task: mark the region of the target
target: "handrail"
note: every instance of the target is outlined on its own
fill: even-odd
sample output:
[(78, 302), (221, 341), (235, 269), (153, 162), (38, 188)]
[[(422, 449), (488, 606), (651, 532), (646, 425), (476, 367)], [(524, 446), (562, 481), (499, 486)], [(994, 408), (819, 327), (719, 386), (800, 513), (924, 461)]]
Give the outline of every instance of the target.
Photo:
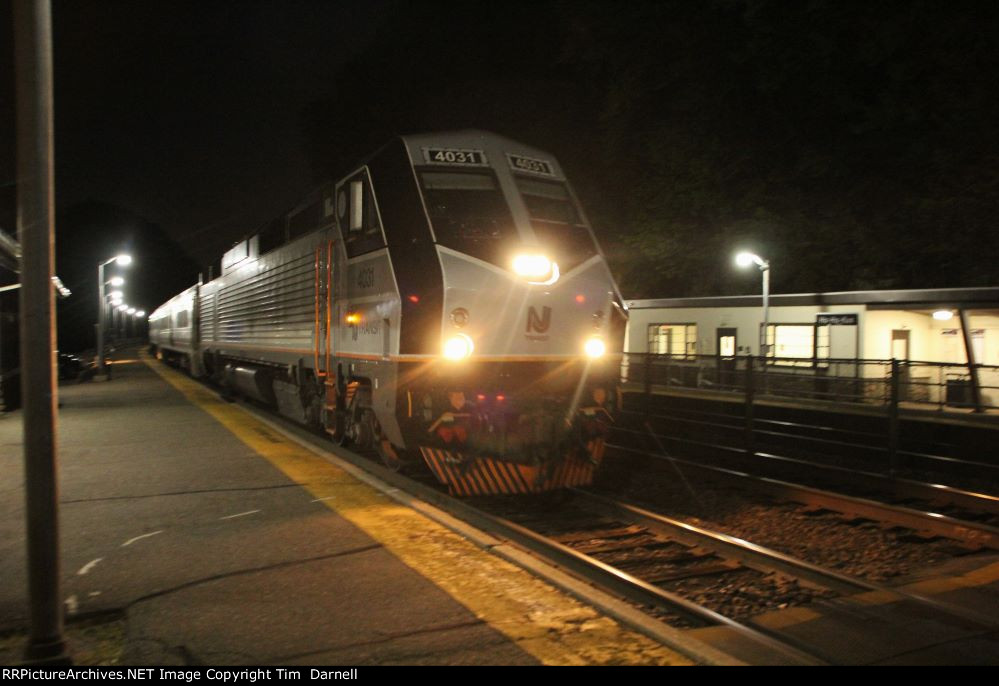
[(320, 369), (319, 359), (320, 345), (320, 317), (319, 310), (320, 302), (321, 268), (322, 246), (318, 245), (315, 250), (314, 276), (314, 372), (317, 378), (326, 377), (326, 371)]
[(327, 262), (326, 269), (327, 281), (326, 298), (325, 302), (326, 308), (326, 321), (325, 370), (324, 374), (328, 374), (331, 367), (331, 314), (333, 302), (333, 292), (331, 283), (333, 267), (333, 240), (327, 241)]

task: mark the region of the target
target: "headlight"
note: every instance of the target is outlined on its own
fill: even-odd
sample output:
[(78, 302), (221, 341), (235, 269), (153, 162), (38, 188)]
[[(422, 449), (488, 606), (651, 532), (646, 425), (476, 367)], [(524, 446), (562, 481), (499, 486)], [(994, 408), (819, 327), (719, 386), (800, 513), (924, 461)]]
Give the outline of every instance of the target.
[(555, 283), (559, 277), (558, 265), (550, 260), (546, 256), (539, 254), (522, 254), (515, 257), (512, 264), (513, 270), (516, 274), (535, 284), (550, 285)]
[(606, 351), (606, 346), (603, 340), (599, 338), (594, 337), (588, 339), (584, 345), (584, 349), (588, 357), (595, 359), (604, 355)]
[(470, 356), (475, 348), (472, 339), (468, 336), (464, 334), (458, 334), (446, 340), (443, 350), (444, 357), (451, 360), (461, 360)]
[(551, 261), (543, 255), (537, 254), (523, 254), (515, 257), (513, 261), (513, 268), (514, 272), (521, 276), (536, 279), (540, 279), (547, 278), (550, 274), (552, 267)]

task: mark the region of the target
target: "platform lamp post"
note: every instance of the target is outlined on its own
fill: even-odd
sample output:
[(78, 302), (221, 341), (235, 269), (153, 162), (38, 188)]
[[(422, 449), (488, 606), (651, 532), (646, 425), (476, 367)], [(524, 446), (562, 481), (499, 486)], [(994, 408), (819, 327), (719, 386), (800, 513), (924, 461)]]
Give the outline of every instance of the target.
[(758, 267), (762, 274), (762, 294), (763, 316), (763, 325), (760, 338), (760, 347), (761, 355), (764, 359), (764, 370), (766, 363), (766, 358), (768, 350), (767, 338), (768, 322), (769, 277), (770, 273), (770, 265), (768, 261), (753, 253), (747, 252), (741, 252), (736, 255), (735, 260), (737, 265), (744, 268), (754, 264)]
[[(109, 298), (109, 305), (107, 302), (104, 309), (111, 316), (111, 330), (114, 331), (114, 317), (117, 307), (123, 304), (122, 295), (116, 295), (118, 296)], [(115, 292), (116, 294), (121, 292)]]
[[(99, 305), (97, 331), (97, 372), (102, 374), (105, 370), (104, 343), (104, 334), (106, 323), (106, 314), (105, 283), (104, 268), (113, 262), (123, 267), (129, 265), (132, 260), (131, 256), (126, 254), (120, 254), (98, 265)], [(121, 280), (113, 285), (119, 285), (124, 281), (119, 277), (114, 277), (113, 281)]]
[[(104, 309), (106, 313), (111, 313), (111, 329), (113, 332), (114, 324), (114, 308), (116, 308), (123, 303), (123, 293), (120, 291), (113, 291), (106, 297)], [(108, 328), (105, 324), (105, 332), (107, 332)], [(113, 335), (112, 339), (116, 337)]]
[(123, 327), (125, 319), (125, 314), (128, 308), (127, 304), (122, 304), (116, 307), (115, 322), (114, 324), (116, 332), (116, 336), (123, 339)]

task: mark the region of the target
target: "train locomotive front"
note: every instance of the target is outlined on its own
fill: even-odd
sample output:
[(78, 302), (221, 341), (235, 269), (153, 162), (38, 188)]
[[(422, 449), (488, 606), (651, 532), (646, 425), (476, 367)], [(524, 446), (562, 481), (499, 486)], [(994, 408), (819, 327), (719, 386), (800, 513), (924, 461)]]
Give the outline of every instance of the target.
[[(583, 214), (556, 160), (550, 155), (498, 137), (472, 134), (442, 143), (432, 137), (406, 140), (441, 270), (440, 331), (429, 342), (436, 359), (401, 371), (400, 388), (405, 395), (405, 407), (400, 407), (407, 443), (419, 446), (420, 454), (440, 481), (456, 493), (533, 492), (589, 483), (602, 457), (604, 437), (618, 401), (617, 371), (625, 321), (622, 301)], [(420, 307), (409, 294), (401, 292), (403, 304)]]
[[(537, 492), (590, 483), (603, 455), (604, 438), (620, 401), (619, 368), (626, 318), (623, 301), (587, 221), (556, 159), (550, 154), (487, 132), (468, 131), (399, 137), (342, 180), (321, 189), (311, 201), (284, 219), (283, 246), (261, 255), (261, 245), (275, 241), (254, 237), (244, 243), (220, 278), (198, 287), (198, 327), (191, 369), (274, 406), (286, 414), (321, 425), (339, 441), (376, 451), (387, 464), (397, 467), (408, 459), (422, 460), (451, 493), (463, 495)], [(298, 263), (297, 278), (281, 265)], [(292, 226), (307, 227), (314, 224), (295, 237)]]

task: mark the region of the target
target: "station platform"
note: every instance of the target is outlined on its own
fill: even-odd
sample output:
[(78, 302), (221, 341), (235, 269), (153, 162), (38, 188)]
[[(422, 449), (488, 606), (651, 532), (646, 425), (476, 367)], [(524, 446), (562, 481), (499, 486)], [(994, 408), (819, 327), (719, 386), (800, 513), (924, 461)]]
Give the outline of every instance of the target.
[[(198, 383), (135, 350), (118, 352), (111, 379), (60, 387), (59, 440), (62, 585), (72, 650), (73, 626), (116, 621), (118, 628), (86, 661), (127, 665), (210, 665), (214, 664), (329, 665), (413, 664), (474, 665), (684, 665), (691, 660), (617, 622), (363, 482)], [(0, 649), (0, 664), (21, 661), (27, 609), (21, 415), (13, 413), (0, 417)]]

